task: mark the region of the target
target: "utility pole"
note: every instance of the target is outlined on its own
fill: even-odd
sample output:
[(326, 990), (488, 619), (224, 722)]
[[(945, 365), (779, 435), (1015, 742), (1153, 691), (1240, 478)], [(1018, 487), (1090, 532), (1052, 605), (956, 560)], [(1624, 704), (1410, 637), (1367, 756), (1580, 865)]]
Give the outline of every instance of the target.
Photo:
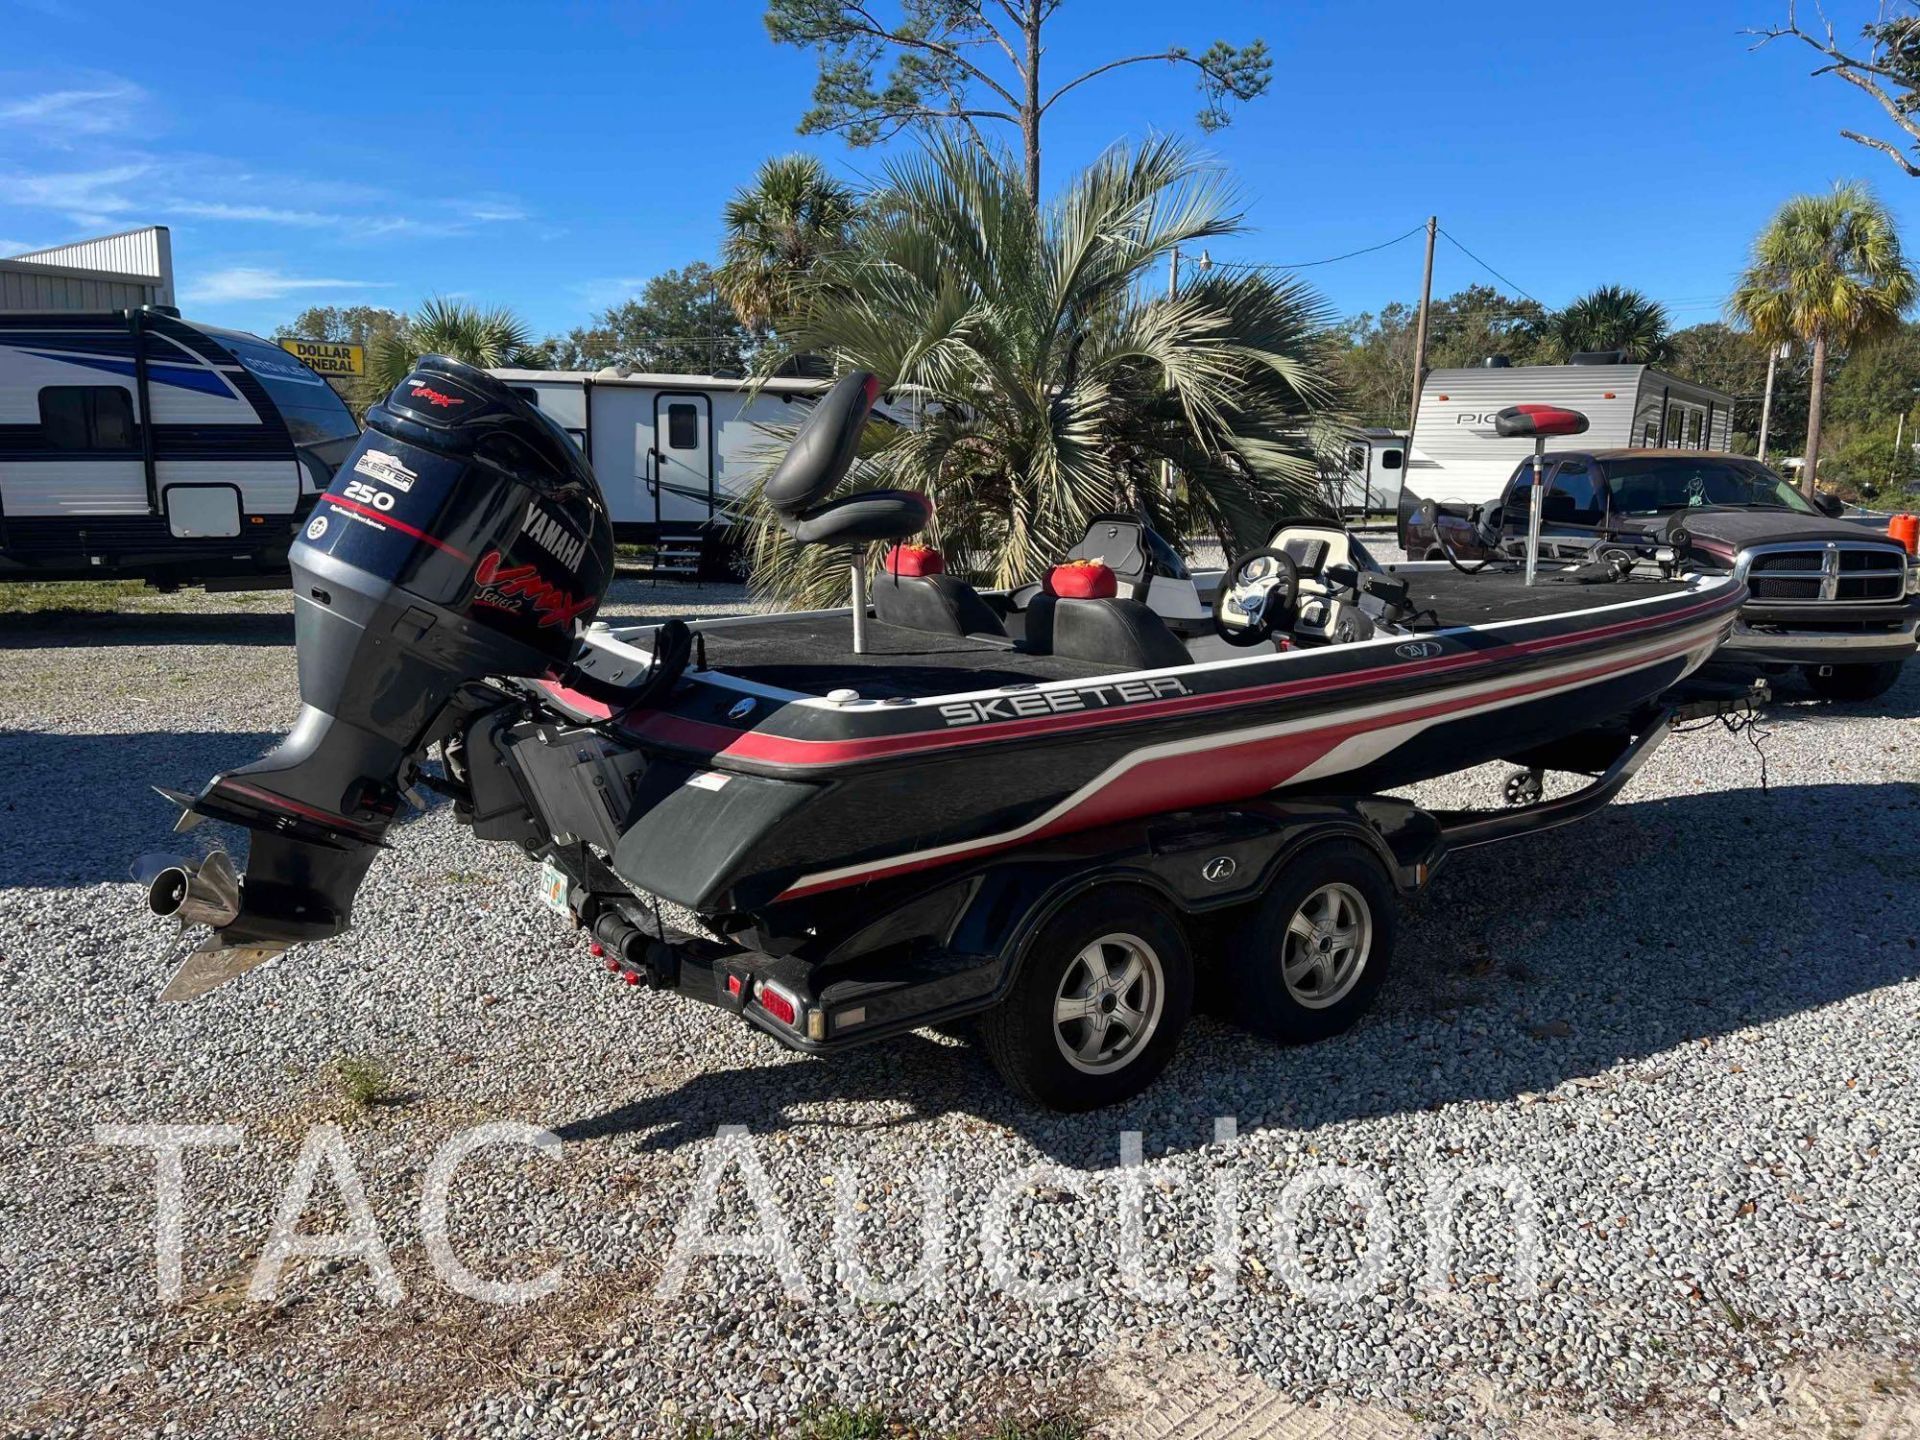
[(1430, 216), (1426, 229), (1425, 259), (1420, 303), (1418, 313), (1412, 389), (1408, 421), (1407, 462), (1411, 461), (1411, 443), (1416, 423), (1421, 389), (1425, 376), (1434, 253), (1437, 230), (1437, 216)]
[[(1177, 246), (1170, 251), (1168, 297), (1170, 301), (1177, 299), (1181, 254)], [(1175, 482), (1175, 470), (1172, 460), (1163, 460), (1162, 472), (1165, 488), (1171, 492)], [(1203, 250), (1197, 266), (1203, 271), (1211, 270), (1212, 264), (1209, 251)]]
[(1777, 362), (1782, 351), (1786, 348), (1784, 344), (1769, 346), (1769, 358), (1763, 400), (1757, 459), (1763, 463), (1767, 457), (1771, 407), (1775, 382)]

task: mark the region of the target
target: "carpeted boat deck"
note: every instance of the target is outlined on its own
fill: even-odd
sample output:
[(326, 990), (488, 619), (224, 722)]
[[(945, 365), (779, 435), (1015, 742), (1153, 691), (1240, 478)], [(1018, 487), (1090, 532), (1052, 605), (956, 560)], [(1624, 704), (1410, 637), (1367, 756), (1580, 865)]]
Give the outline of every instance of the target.
[(1544, 571), (1539, 584), (1529, 588), (1520, 573), (1489, 573), (1466, 575), (1450, 571), (1402, 575), (1409, 582), (1410, 597), (1419, 616), (1415, 628), (1428, 629), (1538, 618), (1651, 599), (1683, 588), (1685, 582), (1638, 576), (1610, 583), (1581, 584), (1552, 581)]
[[(870, 699), (919, 698), (1054, 680), (1090, 678), (1122, 672), (1126, 667), (1027, 653), (1003, 641), (919, 631), (869, 620), (867, 654), (853, 654), (850, 616), (802, 614), (700, 626), (708, 666), (759, 684), (819, 696), (844, 687)], [(1649, 578), (1602, 584), (1541, 583), (1528, 588), (1519, 574), (1489, 573), (1473, 576), (1447, 572), (1406, 575), (1418, 613), (1413, 628), (1419, 631), (1529, 619), (1617, 605), (1670, 592), (1678, 583)], [(1200, 658), (1244, 658), (1249, 652), (1221, 652)], [(1207, 640), (1193, 643), (1217, 647), (1220, 642)]]
[(1120, 672), (1123, 668), (1046, 655), (1033, 655), (1009, 648), (1008, 642), (923, 632), (870, 620), (867, 627), (868, 653), (853, 654), (850, 616), (799, 615), (728, 624), (704, 630), (707, 660), (712, 667), (760, 684), (818, 695), (837, 688), (851, 688), (867, 698), (923, 697), (1025, 683), (1093, 677)]

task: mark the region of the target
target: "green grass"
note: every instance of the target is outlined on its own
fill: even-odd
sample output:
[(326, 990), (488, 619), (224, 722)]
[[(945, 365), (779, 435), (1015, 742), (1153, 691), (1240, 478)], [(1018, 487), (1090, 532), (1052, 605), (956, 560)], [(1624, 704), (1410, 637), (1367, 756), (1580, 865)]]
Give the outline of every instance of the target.
[(391, 1070), (382, 1060), (372, 1056), (342, 1056), (332, 1064), (332, 1076), (335, 1089), (355, 1109), (365, 1109), (376, 1105), (393, 1103), (400, 1098)]
[(8, 583), (0, 584), (0, 615), (57, 612), (117, 612), (123, 609), (126, 601), (147, 591), (147, 587), (140, 581), (104, 581)]
[(1085, 1440), (1091, 1429), (1084, 1419), (1076, 1416), (1056, 1415), (1030, 1421), (1004, 1420), (990, 1432), (990, 1440)]

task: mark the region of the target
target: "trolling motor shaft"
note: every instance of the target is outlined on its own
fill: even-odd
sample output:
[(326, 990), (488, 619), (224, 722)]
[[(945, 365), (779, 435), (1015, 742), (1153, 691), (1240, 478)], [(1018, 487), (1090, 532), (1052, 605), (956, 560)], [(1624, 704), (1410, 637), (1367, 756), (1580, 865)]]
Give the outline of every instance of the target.
[(1503, 438), (1533, 438), (1535, 442), (1529, 504), (1529, 520), (1525, 564), (1525, 585), (1535, 585), (1543, 522), (1545, 490), (1544, 455), (1546, 438), (1584, 433), (1589, 427), (1588, 417), (1582, 412), (1552, 405), (1528, 403), (1502, 409), (1495, 417), (1495, 433)]

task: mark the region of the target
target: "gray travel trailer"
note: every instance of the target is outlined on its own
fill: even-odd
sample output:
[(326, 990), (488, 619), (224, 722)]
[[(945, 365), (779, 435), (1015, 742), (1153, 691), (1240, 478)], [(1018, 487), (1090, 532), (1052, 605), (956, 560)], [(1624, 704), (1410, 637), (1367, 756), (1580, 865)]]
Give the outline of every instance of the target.
[(1502, 408), (1536, 402), (1577, 410), (1588, 417), (1590, 427), (1579, 443), (1590, 449), (1656, 448), (1725, 451), (1730, 440), (1732, 396), (1645, 365), (1612, 363), (1610, 356), (1591, 364), (1583, 356), (1566, 365), (1514, 366), (1491, 362), (1476, 368), (1434, 370), (1424, 383), (1396, 512), (1403, 545), (1410, 519), (1422, 501), (1464, 506), (1486, 504), (1500, 496), (1516, 466), (1533, 453), (1532, 439), (1497, 437), (1493, 419)]
[[(711, 565), (724, 542), (732, 503), (745, 495), (770, 457), (776, 457), (828, 383), (815, 378), (777, 378), (756, 382), (744, 378), (673, 374), (495, 369), (490, 372), (566, 430), (587, 457), (605, 494), (617, 541), (657, 545), (692, 568)], [(875, 412), (881, 419), (902, 420), (901, 413), (882, 405)]]
[(323, 378), (280, 348), (251, 334), (192, 324), (164, 306), (108, 313), (0, 312), (0, 580), (66, 580), (110, 577), (235, 589), (276, 582), (287, 573), (287, 551), (297, 529), (360, 434), (351, 414)]

